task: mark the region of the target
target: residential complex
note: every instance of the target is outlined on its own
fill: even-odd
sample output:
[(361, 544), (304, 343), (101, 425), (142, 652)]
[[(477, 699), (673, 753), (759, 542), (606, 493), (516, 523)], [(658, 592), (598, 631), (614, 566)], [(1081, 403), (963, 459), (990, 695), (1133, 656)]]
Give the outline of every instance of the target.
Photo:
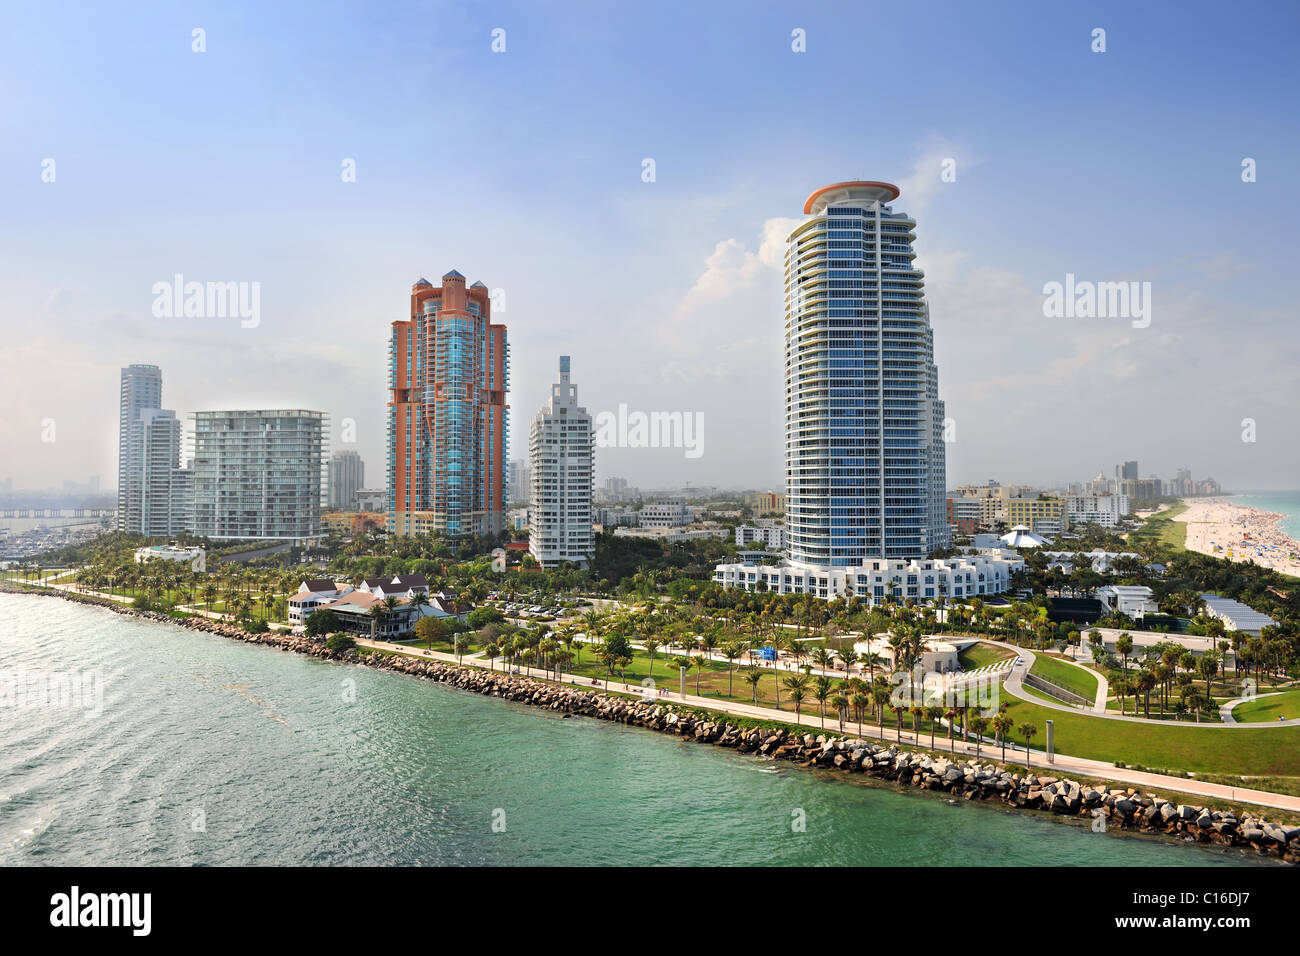
[(1012, 575), (1023, 567), (1023, 560), (1010, 554), (996, 555), (973, 554), (945, 559), (882, 559), (864, 562), (857, 566), (816, 568), (791, 564), (768, 566), (744, 563), (719, 565), (712, 576), (715, 582), (724, 586), (786, 594), (808, 594), (827, 599), (843, 595), (861, 598), (875, 604), (888, 599), (925, 601), (946, 598), (964, 599), (1002, 593), (1009, 589)]
[(508, 368), (509, 362), (506, 326), (492, 322), (489, 290), (481, 281), (467, 288), (465, 277), (454, 269), (443, 276), (440, 288), (421, 278), (411, 289), (409, 319), (392, 322), (389, 358), (387, 504), (388, 528), (398, 534), (437, 532), (453, 538), (502, 532), (505, 526)]
[[(803, 206), (806, 217), (787, 237), (785, 260), (785, 538), (789, 560), (777, 567), (760, 567), (747, 563), (719, 565), (713, 579), (725, 585), (747, 587), (758, 582), (781, 593), (857, 594), (872, 600), (885, 597), (885, 576), (924, 561), (923, 577), (943, 578), (950, 568), (926, 557), (951, 542), (945, 487), (944, 404), (939, 398), (932, 334), (922, 272), (913, 267), (914, 220), (888, 205), (900, 195), (896, 186), (871, 180), (835, 183), (812, 192)], [(981, 557), (959, 566), (972, 571), (980, 588), (1005, 588), (1011, 572), (996, 559)], [(935, 597), (938, 580), (919, 585), (922, 597)]]
[(154, 536), (168, 536), (186, 531), (191, 521), (190, 508), (191, 473), (181, 468), (182, 426), (173, 411), (161, 409), (162, 376), (159, 366), (138, 364), (122, 368), (119, 407), (118, 530)]
[(1092, 523), (1108, 527), (1115, 527), (1121, 519), (1129, 515), (1129, 499), (1127, 495), (1100, 494), (1102, 495), (1072, 495), (1066, 498), (1070, 523)]
[(685, 498), (676, 497), (657, 500), (644, 506), (639, 510), (637, 525), (642, 528), (670, 528), (688, 525), (694, 520), (695, 514), (694, 510), (686, 504)]
[(760, 493), (748, 493), (743, 496), (743, 503), (752, 508), (755, 516), (778, 515), (784, 516), (786, 508), (786, 495), (770, 492), (762, 492)]
[(734, 539), (736, 546), (744, 548), (757, 543), (770, 551), (780, 551), (786, 547), (786, 537), (784, 527), (773, 523), (754, 525), (740, 525), (735, 528)]
[(335, 453), (329, 462), (328, 475), (328, 505), (331, 510), (350, 510), (355, 509), (357, 492), (364, 487), (364, 464), (359, 454), (354, 451), (340, 451)]
[(531, 493), (531, 480), (529, 462), (521, 460), (514, 460), (509, 463), (508, 471), (507, 500), (509, 504), (526, 504)]
[(1030, 497), (1007, 498), (1003, 503), (1006, 522), (1013, 526), (1022, 525), (1035, 534), (1054, 536), (1062, 533), (1069, 528), (1070, 518), (1065, 500), (1060, 498), (1040, 496)]
[(567, 562), (586, 568), (594, 557), (595, 546), (592, 515), (594, 434), (591, 415), (578, 404), (575, 385), (570, 381), (570, 356), (561, 356), (559, 360), (559, 381), (552, 385), (550, 399), (535, 416), (530, 430), (530, 470), (532, 483), (529, 510), (529, 551), (542, 567), (551, 569)]
[(195, 452), (193, 471), (194, 533), (215, 539), (308, 539), (320, 536), (326, 415), (322, 412), (303, 410), (236, 410), (194, 412)]
[(811, 567), (849, 567), (870, 558), (920, 558), (950, 542), (945, 505), (944, 405), (938, 398), (932, 335), (922, 273), (913, 267), (914, 220), (887, 205), (899, 196), (898, 188), (885, 182), (841, 182), (813, 191), (803, 206), (807, 218), (788, 235), (785, 261), (786, 526), (791, 561)]

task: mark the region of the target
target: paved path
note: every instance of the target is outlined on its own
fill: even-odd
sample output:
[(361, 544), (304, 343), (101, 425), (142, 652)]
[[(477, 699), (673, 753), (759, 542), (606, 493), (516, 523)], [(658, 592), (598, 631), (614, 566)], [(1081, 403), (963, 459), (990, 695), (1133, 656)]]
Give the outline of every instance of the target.
[[(1070, 774), (1135, 785), (1149, 792), (1173, 791), (1222, 800), (1245, 802), (1300, 813), (1300, 797), (1290, 796), (1114, 767), (1112, 763), (1057, 754), (1049, 765), (1042, 751), (1033, 750), (1029, 756), (1028, 765), (1058, 776)], [(803, 726), (812, 732), (823, 732), (820, 715), (804, 713), (799, 718), (793, 713), (743, 703), (671, 693), (654, 695), (651, 699), (667, 704), (673, 703), (738, 716)], [(898, 733), (891, 727), (845, 722), (845, 732), (892, 743), (929, 748), (929, 738), (927, 734)], [(357, 638), (357, 644), (455, 664), (488, 668), (488, 662), (468, 656), (461, 662), (452, 654)], [(600, 680), (594, 685), (591, 678), (565, 674), (562, 683), (643, 697), (646, 687), (610, 680)], [(977, 744), (937, 737), (933, 750), (944, 751), (946, 742), (950, 753), (974, 757), (977, 752)], [(980, 758), (990, 760), (997, 759), (999, 749), (983, 743), (979, 748)], [(517, 673), (539, 679), (549, 679), (544, 672), (526, 667), (515, 667)], [(1025, 762), (1025, 750), (1021, 744), (1019, 748), (1010, 747), (1010, 763)], [(827, 717), (826, 732), (840, 734), (838, 718)]]
[[(1266, 728), (1300, 726), (1300, 718), (1294, 718), (1283, 721), (1272, 721), (1245, 723), (1196, 723), (1122, 715), (1097, 710), (1094, 704), (1093, 712), (1089, 715), (1109, 720), (1164, 726), (1176, 726), (1212, 729), (1239, 728)], [(1004, 682), (1003, 687), (1015, 697), (1037, 706), (1078, 714), (1080, 709), (1061, 702), (1050, 701), (1045, 697), (1035, 696), (1023, 689), (1023, 675), (1031, 668), (1036, 656), (1031, 650), (986, 640), (986, 642), (1018, 651), (1027, 659), (1027, 664), (1015, 666)]]
[[(1224, 724), (1238, 724), (1231, 711), (1238, 705), (1249, 700), (1258, 700), (1266, 697), (1277, 696), (1283, 692), (1277, 691), (1263, 694), (1258, 694), (1252, 697), (1241, 697), (1225, 702), (1220, 708), (1220, 718)], [(1282, 724), (1288, 723), (1292, 721), (1277, 721), (1273, 723)], [(1255, 726), (1247, 724), (1242, 726)]]

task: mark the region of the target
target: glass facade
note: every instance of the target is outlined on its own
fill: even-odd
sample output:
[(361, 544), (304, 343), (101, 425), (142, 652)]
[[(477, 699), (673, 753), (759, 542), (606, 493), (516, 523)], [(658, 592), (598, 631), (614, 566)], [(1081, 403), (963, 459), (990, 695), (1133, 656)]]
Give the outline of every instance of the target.
[(453, 537), (498, 533), (504, 528), (506, 419), (505, 397), (508, 387), (508, 355), (505, 326), (491, 323), (489, 290), (480, 282), (466, 289), (464, 277), (454, 270), (444, 276), (441, 288), (422, 280), (412, 288), (411, 320), (393, 322), (389, 364), (390, 391), (388, 430), (388, 511), (390, 529), (399, 534), (437, 532)]
[(785, 326), (787, 530), (791, 561), (814, 566), (850, 566), (871, 558), (920, 558), (948, 542), (945, 502), (944, 407), (939, 400), (923, 274), (912, 266), (915, 221), (887, 206), (898, 190), (883, 183), (846, 183), (815, 192), (805, 209), (811, 216), (788, 236), (785, 264)]

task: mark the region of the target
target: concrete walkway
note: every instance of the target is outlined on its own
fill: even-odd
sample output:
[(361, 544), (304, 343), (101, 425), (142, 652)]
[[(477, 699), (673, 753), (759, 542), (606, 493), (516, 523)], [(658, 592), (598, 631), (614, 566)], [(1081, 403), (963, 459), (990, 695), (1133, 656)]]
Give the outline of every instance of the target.
[[(1148, 792), (1173, 791), (1214, 799), (1248, 803), (1300, 813), (1300, 797), (1289, 796), (1115, 767), (1112, 763), (1057, 754), (1050, 764), (1042, 752), (1034, 750), (1030, 753), (1027, 765), (1054, 776), (1075, 775), (1135, 785)], [(844, 722), (845, 731), (840, 732), (838, 717), (827, 716), (824, 731), (820, 715), (803, 713), (798, 719), (792, 712), (673, 692), (659, 693), (652, 691), (647, 699), (667, 704), (676, 704), (731, 715), (801, 726), (814, 733), (846, 734), (930, 750), (929, 735), (904, 732), (900, 735), (887, 726)], [(422, 657), (453, 664), (506, 671), (505, 666), (489, 668), (487, 661), (467, 656), (462, 663), (452, 654), (357, 638), (358, 645), (403, 653), (418, 658)], [(617, 681), (600, 679), (564, 674), (560, 682), (592, 690), (604, 690), (636, 696), (645, 696), (648, 688)], [(975, 757), (977, 750), (976, 744), (955, 740), (949, 742), (939, 735), (932, 750)], [(542, 671), (525, 667), (515, 667), (516, 673), (542, 680), (555, 680)], [(979, 748), (980, 759), (999, 760), (1000, 749), (983, 743)], [(1010, 747), (1008, 764), (1026, 763), (1024, 746)]]
[[(1255, 695), (1254, 697), (1241, 697), (1225, 702), (1220, 708), (1220, 719), (1225, 724), (1238, 724), (1232, 713), (1233, 709), (1238, 705), (1247, 701), (1262, 699), (1268, 697), (1281, 695), (1281, 691)], [(1277, 724), (1289, 723), (1289, 721), (1276, 721)], [(1257, 726), (1260, 724), (1248, 725), (1242, 726)]]
[[(1266, 728), (1300, 726), (1300, 718), (1294, 718), (1283, 721), (1240, 723), (1198, 723), (1123, 715), (1097, 710), (1094, 704), (1093, 712), (1087, 715), (1103, 719), (1153, 725), (1215, 729), (1236, 728)], [(1076, 714), (1083, 713), (1079, 708), (1030, 694), (1023, 687), (1023, 676), (1031, 667), (1037, 655), (1026, 649), (987, 640), (985, 642), (1017, 651), (1029, 660), (1026, 665), (1017, 665), (1004, 681), (1003, 688), (1019, 699), (1038, 706)]]

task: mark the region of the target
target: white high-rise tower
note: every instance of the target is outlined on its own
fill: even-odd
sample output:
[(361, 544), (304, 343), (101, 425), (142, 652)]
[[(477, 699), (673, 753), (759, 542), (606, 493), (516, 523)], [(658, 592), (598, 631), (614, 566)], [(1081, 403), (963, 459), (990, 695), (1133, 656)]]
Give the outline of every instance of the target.
[(787, 559), (779, 564), (725, 563), (716, 566), (712, 581), (725, 587), (832, 598), (843, 594), (878, 604), (891, 598), (925, 603), (1004, 593), (1023, 562), (1019, 557), (970, 553), (931, 559), (932, 552), (951, 544), (946, 512), (945, 406), (938, 396), (938, 378), (922, 273), (913, 267), (914, 220), (890, 207), (900, 190), (887, 183), (852, 180), (817, 189), (804, 203), (805, 220), (788, 235), (785, 263), (785, 427)]
[(888, 183), (854, 181), (834, 184), (814, 191), (803, 205), (807, 219), (788, 236), (785, 264), (786, 476), (787, 532), (792, 563), (818, 567), (853, 567), (870, 558), (918, 558), (950, 543), (945, 507), (944, 404), (939, 400), (932, 334), (923, 289), (923, 273), (912, 266), (915, 221), (888, 206), (900, 191)]
[(530, 468), (529, 551), (543, 567), (552, 568), (568, 561), (586, 569), (594, 557), (594, 537), (592, 525), (593, 468), (594, 435), (591, 415), (577, 403), (576, 388), (570, 381), (570, 357), (561, 355), (559, 362), (559, 381), (552, 386), (550, 401), (535, 415), (530, 432)]

